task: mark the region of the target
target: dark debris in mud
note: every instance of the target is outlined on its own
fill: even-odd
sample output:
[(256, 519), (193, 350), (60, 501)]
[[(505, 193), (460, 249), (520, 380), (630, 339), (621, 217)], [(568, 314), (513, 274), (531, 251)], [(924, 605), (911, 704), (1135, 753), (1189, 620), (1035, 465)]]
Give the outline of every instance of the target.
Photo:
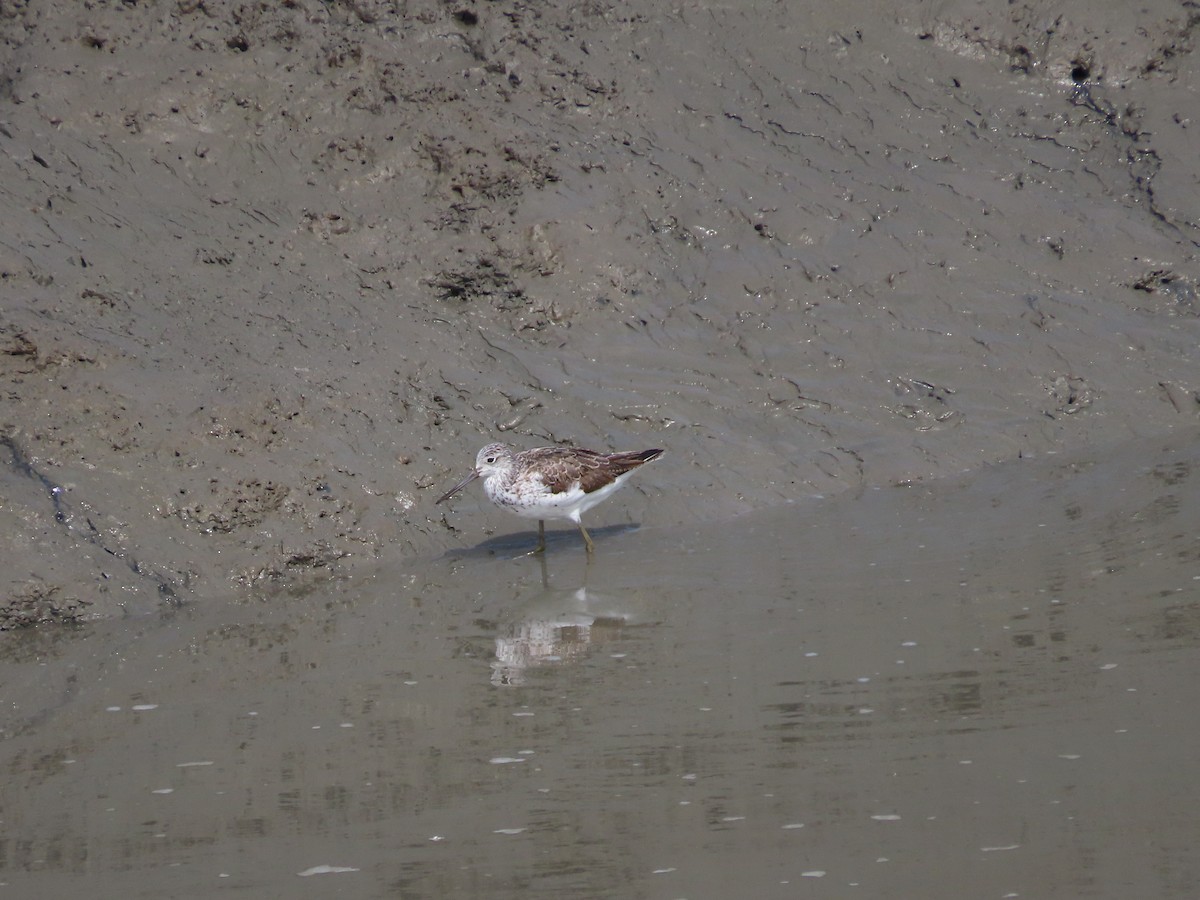
[(66, 593), (60, 586), (37, 583), (28, 583), (0, 600), (0, 631), (32, 626), (44, 623), (75, 623), (85, 616), (92, 602)]

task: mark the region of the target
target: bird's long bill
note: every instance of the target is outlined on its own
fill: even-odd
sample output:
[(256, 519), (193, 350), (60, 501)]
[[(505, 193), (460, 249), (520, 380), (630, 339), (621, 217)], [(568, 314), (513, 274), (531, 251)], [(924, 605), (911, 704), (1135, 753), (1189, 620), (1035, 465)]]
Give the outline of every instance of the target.
[(479, 477), (477, 471), (472, 471), (470, 474), (435, 501), (435, 505), (440, 504), (449, 499), (465, 487), (474, 480)]

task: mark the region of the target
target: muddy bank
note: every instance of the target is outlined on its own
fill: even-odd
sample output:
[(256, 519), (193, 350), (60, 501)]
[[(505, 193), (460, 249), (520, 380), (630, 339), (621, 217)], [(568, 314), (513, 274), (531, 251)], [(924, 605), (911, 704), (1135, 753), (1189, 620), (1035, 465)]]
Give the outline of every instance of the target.
[(603, 509), (602, 521), (668, 525), (740, 514), (816, 493), (935, 479), (1010, 458), (1166, 432), (1197, 421), (1198, 241), (1194, 6), (1166, 1), (1098, 14), (1087, 4), (1018, 4), (990, 14), (966, 5), (848, 3), (803, 10), (765, 3), (712, 10), (701, 4), (449, 5), (434, 2), (93, 4), (88, 8), (32, 0), (0, 10), (4, 224), (0, 224), (0, 428), (1, 625), (146, 610), (243, 586), (292, 585), (363, 562), (424, 555), (518, 527), (491, 511), (433, 509), (432, 500), (498, 433), (524, 446), (557, 440), (624, 449), (663, 445), (671, 453), (649, 478)]

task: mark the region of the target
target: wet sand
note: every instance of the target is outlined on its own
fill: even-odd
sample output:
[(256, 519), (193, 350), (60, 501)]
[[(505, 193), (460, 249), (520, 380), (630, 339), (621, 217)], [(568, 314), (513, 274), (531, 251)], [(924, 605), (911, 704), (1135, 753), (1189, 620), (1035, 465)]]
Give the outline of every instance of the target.
[(1196, 544), (1200, 455), (1194, 439), (1116, 448), (1100, 457), (1011, 462), (963, 485), (885, 489), (748, 516), (731, 527), (598, 532), (598, 556), (590, 565), (571, 530), (558, 531), (544, 560), (524, 555), (531, 534), (515, 535), (463, 554), (382, 569), (299, 595), (190, 606), (160, 617), (85, 626), (75, 635), (33, 630), (12, 636), (0, 673), (13, 701), (1, 749), (6, 773), (2, 880), (13, 896), (358, 896), (886, 897), (1005, 897), (1186, 897), (1196, 886), (1195, 718), (1188, 715), (1197, 657)]
[[(23, 897), (338, 893), (348, 896), (590, 895), (653, 896), (962, 896), (963, 883), (985, 896), (1194, 897), (1197, 803), (1185, 773), (1197, 738), (1186, 715), (1197, 633), (1195, 450), (1200, 418), (1200, 206), (1194, 8), (1165, 0), (1109, 11), (1081, 2), (980, 8), (973, 3), (479, 5), (434, 2), (67, 4), (34, 1), (0, 9), (0, 384), (0, 750), (9, 776), (0, 813), (0, 883)], [(545, 562), (523, 557), (533, 533), (470, 490), (449, 509), (432, 505), (488, 441), (667, 450), (665, 457), (587, 518), (599, 552), (589, 567), (573, 528), (554, 532)]]

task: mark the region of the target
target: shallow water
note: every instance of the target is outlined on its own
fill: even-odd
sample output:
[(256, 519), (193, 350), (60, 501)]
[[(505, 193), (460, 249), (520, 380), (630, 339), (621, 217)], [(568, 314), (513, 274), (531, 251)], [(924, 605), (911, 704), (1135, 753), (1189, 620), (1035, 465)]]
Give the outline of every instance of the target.
[(27, 898), (74, 896), (621, 897), (1193, 897), (1200, 893), (1200, 785), (1194, 777), (1200, 722), (1193, 713), (1200, 646), (1200, 449), (1193, 434), (1066, 462), (1051, 457), (992, 468), (968, 484), (886, 489), (826, 500), (811, 497), (782, 510), (684, 531), (604, 529), (602, 509), (593, 513), (598, 553), (589, 565), (573, 528), (554, 532), (546, 560), (525, 556), (533, 533), (514, 531), (473, 550), (287, 595), (76, 629), (0, 635), (4, 786), (0, 846), (0, 893)]

